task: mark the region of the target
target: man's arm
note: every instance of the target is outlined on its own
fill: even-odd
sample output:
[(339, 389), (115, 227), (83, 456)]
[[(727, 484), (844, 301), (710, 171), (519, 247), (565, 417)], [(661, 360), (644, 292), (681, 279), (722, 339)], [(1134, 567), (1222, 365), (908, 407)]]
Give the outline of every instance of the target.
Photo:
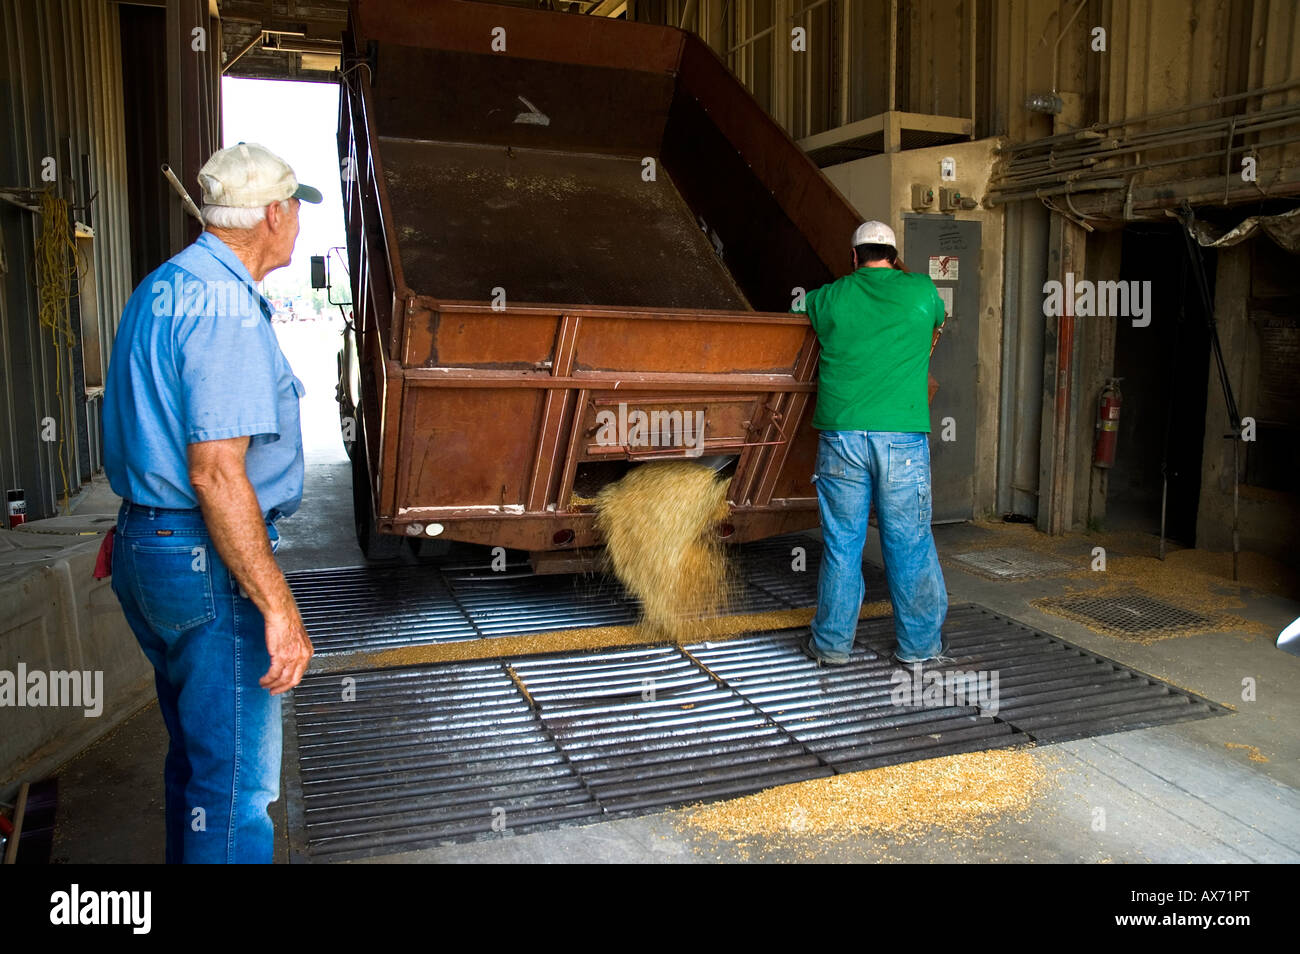
[(267, 648), (272, 662), (259, 683), (274, 695), (290, 690), (301, 680), (313, 651), (291, 591), (274, 558), (258, 500), (245, 470), (245, 456), (250, 440), (247, 436), (188, 444), (188, 471), (209, 533), (220, 556), (240, 585), (261, 611), (265, 621)]

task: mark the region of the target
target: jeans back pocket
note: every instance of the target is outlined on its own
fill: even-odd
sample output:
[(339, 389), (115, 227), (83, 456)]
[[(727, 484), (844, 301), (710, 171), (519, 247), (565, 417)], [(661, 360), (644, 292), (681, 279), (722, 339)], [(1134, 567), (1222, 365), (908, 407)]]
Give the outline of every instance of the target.
[(206, 543), (161, 545), (144, 542), (131, 544), (131, 559), (137, 602), (146, 619), (155, 630), (179, 633), (213, 621), (216, 617), (210, 562), (214, 555)]
[(928, 443), (923, 440), (904, 443), (890, 443), (888, 449), (888, 479), (890, 483), (928, 483)]
[(816, 464), (815, 476), (844, 477), (848, 475), (849, 465), (845, 455), (844, 442), (840, 436), (821, 432), (819, 436)]

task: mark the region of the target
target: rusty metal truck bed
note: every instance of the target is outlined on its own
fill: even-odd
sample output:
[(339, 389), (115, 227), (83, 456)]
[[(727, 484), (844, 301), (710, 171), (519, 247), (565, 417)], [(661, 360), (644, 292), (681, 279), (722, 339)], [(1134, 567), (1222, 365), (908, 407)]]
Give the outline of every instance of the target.
[(665, 171), (647, 183), (638, 158), (470, 144), (380, 138), (385, 181), (393, 204), (402, 269), (412, 288), (441, 299), (487, 300), (493, 287), (501, 287), (516, 301), (661, 308), (750, 309), (744, 297)]
[[(419, 4), (354, 0), (345, 50), (339, 136), (355, 315), (342, 376), (344, 417), (355, 416), (354, 475), (358, 533), (364, 549), (377, 552), (401, 536), (502, 545), (541, 553), (599, 545), (589, 496), (643, 460), (699, 457), (729, 461), (731, 518), (719, 532), (738, 542), (817, 525), (812, 417), (818, 347), (807, 320), (789, 313), (798, 286), (811, 289), (847, 271), (856, 213), (700, 39), (676, 29), (455, 0)], [(603, 429), (601, 422), (641, 414), (663, 422), (651, 442)], [(703, 436), (692, 444), (681, 421), (703, 419)]]

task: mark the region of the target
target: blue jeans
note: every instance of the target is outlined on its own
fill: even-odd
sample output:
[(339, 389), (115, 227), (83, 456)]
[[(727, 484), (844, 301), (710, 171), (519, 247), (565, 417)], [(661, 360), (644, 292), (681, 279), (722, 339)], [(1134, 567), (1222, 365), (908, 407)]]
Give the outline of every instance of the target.
[(847, 431), (821, 431), (814, 480), (817, 487), (824, 547), (819, 577), (817, 613), (812, 623), (813, 647), (822, 657), (837, 661), (847, 659), (852, 648), (865, 589), (861, 568), (871, 506), (874, 498), (897, 640), (897, 656), (907, 663), (939, 655), (941, 648), (940, 630), (948, 608), (947, 596), (930, 526), (931, 514), (930, 465), (928, 435), (919, 433)]
[[(267, 806), (278, 798), (281, 756), (281, 702), (257, 683), (270, 667), (262, 615), (221, 561), (200, 513), (122, 506), (113, 551), (112, 587), (144, 652), (154, 667), (159, 706), (171, 740), (165, 764), (166, 854), (167, 863), (271, 863), (275, 834)], [(279, 538), (272, 523), (267, 529), (275, 547)]]

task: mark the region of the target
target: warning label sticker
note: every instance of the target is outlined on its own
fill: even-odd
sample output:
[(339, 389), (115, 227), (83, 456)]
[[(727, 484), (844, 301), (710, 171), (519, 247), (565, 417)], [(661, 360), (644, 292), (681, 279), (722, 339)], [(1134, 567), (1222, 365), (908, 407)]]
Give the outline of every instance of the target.
[(945, 286), (936, 289), (940, 297), (944, 304), (946, 318), (951, 318), (953, 315), (953, 287)]
[(959, 271), (959, 259), (955, 256), (929, 256), (929, 277), (933, 280), (954, 281), (958, 279)]

